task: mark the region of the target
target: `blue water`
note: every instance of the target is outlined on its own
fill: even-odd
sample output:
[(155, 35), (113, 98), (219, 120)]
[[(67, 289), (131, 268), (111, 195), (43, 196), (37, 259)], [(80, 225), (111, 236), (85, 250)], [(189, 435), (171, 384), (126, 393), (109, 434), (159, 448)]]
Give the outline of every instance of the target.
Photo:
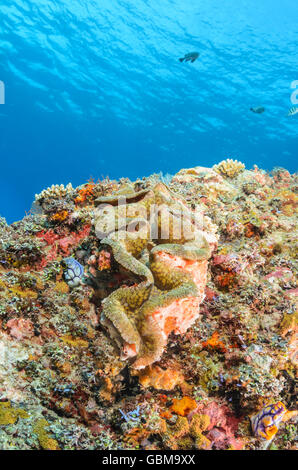
[[(5, 104), (0, 105), (0, 127), (1, 183), (0, 214), (10, 222), (21, 218), (30, 209), (34, 194), (54, 183), (82, 184), (92, 177), (96, 180), (104, 176), (134, 178), (155, 172), (174, 173), (181, 168), (199, 165), (210, 166), (227, 157), (239, 159), (249, 168), (255, 163), (266, 170), (280, 165), (292, 171), (296, 171), (298, 115), (288, 118), (286, 114), (291, 105), (291, 83), (298, 78), (297, 55), (298, 33), (298, 0), (33, 0), (0, 0), (0, 79), (5, 85)], [(201, 55), (195, 63), (180, 63), (178, 58), (191, 51), (198, 51)], [(248, 110), (252, 106), (266, 106), (265, 114), (257, 115)]]

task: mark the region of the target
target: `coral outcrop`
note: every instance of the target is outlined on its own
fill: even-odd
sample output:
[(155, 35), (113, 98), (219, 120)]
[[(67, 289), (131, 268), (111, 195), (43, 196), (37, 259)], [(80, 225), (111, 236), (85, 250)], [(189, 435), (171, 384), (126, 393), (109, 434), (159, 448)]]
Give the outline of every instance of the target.
[(296, 449), (296, 411), (297, 343), (297, 176), (279, 167), (268, 173), (256, 166), (250, 171), (241, 164), (225, 162), (212, 169), (199, 166), (179, 171), (174, 177), (158, 174), (132, 182), (128, 179), (91, 181), (78, 187), (55, 187), (44, 191), (23, 219), (10, 225), (0, 217), (0, 449), (48, 450), (71, 449), (224, 450), (237, 449)]

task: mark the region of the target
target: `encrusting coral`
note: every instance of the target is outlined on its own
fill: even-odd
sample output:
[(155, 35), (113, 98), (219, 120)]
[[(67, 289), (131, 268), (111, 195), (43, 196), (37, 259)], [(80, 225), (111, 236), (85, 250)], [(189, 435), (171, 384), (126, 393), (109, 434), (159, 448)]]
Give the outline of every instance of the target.
[(168, 391), (172, 390), (176, 387), (184, 382), (184, 378), (182, 373), (174, 368), (169, 367), (165, 370), (157, 365), (152, 365), (145, 368), (134, 374), (139, 377), (139, 381), (142, 386), (146, 388), (153, 387), (157, 390), (164, 390)]
[(28, 418), (29, 416), (25, 410), (21, 409), (17, 409), (12, 407), (10, 402), (0, 402), (0, 426), (6, 425), (9, 424), (14, 424), (18, 419), (19, 418)]
[(127, 179), (91, 181), (76, 188), (55, 186), (44, 191), (36, 199), (31, 211), (22, 220), (9, 225), (0, 216), (0, 449), (74, 449), (145, 449), (149, 450), (262, 449), (295, 449), (297, 415), (296, 410), (296, 382), (298, 362), (297, 281), (297, 176), (277, 167), (270, 174), (255, 166), (251, 171), (238, 162), (227, 162), (212, 168), (198, 166), (180, 170), (175, 176), (157, 174), (133, 182)]
[(49, 423), (44, 419), (39, 419), (35, 424), (33, 428), (33, 432), (36, 434), (41, 447), (45, 450), (59, 450), (59, 447), (57, 441), (50, 437), (46, 429), (49, 425)]

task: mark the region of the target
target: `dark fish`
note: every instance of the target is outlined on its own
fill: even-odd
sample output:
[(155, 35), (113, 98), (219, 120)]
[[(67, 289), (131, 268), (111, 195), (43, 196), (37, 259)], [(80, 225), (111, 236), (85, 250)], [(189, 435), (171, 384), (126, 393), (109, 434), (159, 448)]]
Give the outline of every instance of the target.
[(255, 113), (260, 114), (264, 112), (265, 110), (265, 108), (263, 107), (253, 107), (249, 109), (251, 110), (251, 111)]
[(293, 107), (289, 109), (287, 116), (292, 116), (298, 113), (298, 109), (297, 107)]
[(200, 54), (197, 52), (190, 52), (192, 53), (187, 53), (183, 58), (179, 58), (179, 61), (182, 62), (186, 62), (191, 61), (191, 63), (195, 62), (195, 61), (199, 56)]

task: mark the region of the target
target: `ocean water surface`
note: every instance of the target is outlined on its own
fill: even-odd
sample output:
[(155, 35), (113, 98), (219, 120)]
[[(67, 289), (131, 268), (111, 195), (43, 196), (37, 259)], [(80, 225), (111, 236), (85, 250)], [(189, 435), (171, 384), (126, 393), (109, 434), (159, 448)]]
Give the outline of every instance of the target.
[[(9, 222), (22, 218), (30, 208), (35, 194), (51, 185), (72, 182), (73, 186), (85, 183), (91, 176), (96, 180), (103, 177), (118, 178), (124, 176), (134, 178), (160, 172), (173, 174), (181, 168), (199, 165), (210, 166), (228, 157), (243, 161), (249, 169), (254, 164), (269, 170), (276, 166), (282, 166), (293, 172), (297, 169), (297, 152), (298, 114), (287, 118), (288, 109), (298, 103), (297, 29), (298, 5), (295, 0), (158, 0), (0, 0), (0, 94), (6, 103), (0, 105), (0, 155), (1, 159), (0, 182), (1, 186), (0, 213)], [(192, 51), (198, 51), (201, 56), (193, 63), (180, 63), (179, 58)], [(250, 107), (265, 106), (264, 114), (251, 113)]]

